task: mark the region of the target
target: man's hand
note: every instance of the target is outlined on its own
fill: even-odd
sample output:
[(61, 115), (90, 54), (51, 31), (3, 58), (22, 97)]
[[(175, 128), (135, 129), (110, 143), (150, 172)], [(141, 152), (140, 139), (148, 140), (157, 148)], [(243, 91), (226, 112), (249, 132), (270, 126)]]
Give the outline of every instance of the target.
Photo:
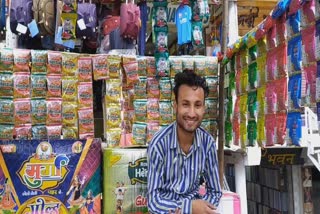
[(171, 211), (170, 209), (169, 214), (181, 214), (181, 209), (177, 208), (175, 211)]
[(220, 214), (217, 211), (215, 206), (204, 200), (198, 199), (200, 200), (193, 200), (192, 203), (192, 214)]

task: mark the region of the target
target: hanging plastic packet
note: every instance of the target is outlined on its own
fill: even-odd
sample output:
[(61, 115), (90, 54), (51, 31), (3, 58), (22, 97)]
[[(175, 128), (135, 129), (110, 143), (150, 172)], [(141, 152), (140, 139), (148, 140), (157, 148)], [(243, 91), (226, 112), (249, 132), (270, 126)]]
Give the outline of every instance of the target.
[(78, 128), (76, 127), (63, 127), (62, 129), (62, 133), (63, 139), (78, 139)]
[(13, 97), (14, 93), (14, 75), (13, 77), (12, 73), (0, 73), (0, 96), (3, 97)]
[(32, 63), (31, 68), (31, 72), (34, 73), (46, 74), (47, 70), (47, 51), (41, 50), (31, 50), (31, 59)]
[(121, 89), (122, 91), (121, 84), (121, 80), (119, 79), (110, 79), (106, 80), (106, 88), (105, 97), (107, 102), (109, 103), (109, 102), (113, 103), (115, 102), (119, 102), (121, 98)]
[(226, 120), (225, 123), (225, 146), (229, 148), (230, 148), (230, 145), (232, 141), (232, 125), (230, 121)]
[(16, 126), (14, 128), (14, 132), (13, 136), (14, 135), (16, 140), (27, 140), (31, 139), (32, 133), (32, 128), (31, 124), (26, 124), (22, 125)]
[(267, 42), (267, 48), (269, 51), (276, 47), (277, 42), (276, 41), (276, 27), (275, 25), (267, 32), (266, 36)]
[(260, 86), (266, 85), (267, 80), (266, 71), (266, 55), (262, 55), (264, 56), (259, 56), (256, 61), (257, 63), (257, 87), (262, 87)]
[(159, 28), (156, 27), (154, 31), (155, 35), (155, 51), (159, 53), (167, 52), (168, 50), (168, 28), (163, 28), (165, 27)]
[(268, 114), (272, 114), (276, 112), (277, 108), (277, 96), (275, 82), (268, 82), (266, 87), (266, 91), (265, 95), (266, 97), (266, 103), (267, 109), (266, 113)]
[(242, 91), (240, 92), (245, 93), (247, 92), (249, 88), (249, 84), (247, 83), (249, 83), (248, 68), (249, 67), (246, 67), (242, 69), (241, 78), (240, 82), (241, 81), (240, 85), (241, 83), (241, 89)]
[(240, 96), (239, 105), (239, 109), (240, 121), (242, 122), (246, 122), (247, 120), (248, 104), (248, 94), (244, 94)]
[(195, 57), (194, 64), (194, 72), (200, 76), (205, 76), (207, 75), (206, 71), (207, 73), (206, 64), (206, 58), (201, 56), (197, 57)]
[(303, 28), (307, 26), (312, 25), (315, 21), (315, 4), (316, 0), (311, 0), (313, 1), (304, 1), (303, 5), (302, 3), (301, 16), (301, 24)]
[(25, 72), (29, 73), (30, 71), (29, 65), (30, 61), (30, 50), (24, 49), (14, 49), (13, 52), (14, 59), (13, 72)]
[(301, 105), (301, 87), (302, 75), (300, 74), (296, 74), (296, 75), (289, 77), (288, 90), (289, 97), (288, 100), (288, 106), (289, 110), (300, 109)]
[(44, 99), (32, 99), (31, 102), (32, 121), (32, 125), (44, 124), (46, 123), (47, 113), (47, 109), (46, 100)]
[(62, 100), (65, 101), (75, 102), (77, 101), (78, 89), (78, 80), (73, 78), (69, 78), (71, 77), (67, 78), (63, 78), (62, 81)]
[[(108, 55), (107, 57), (107, 61), (109, 70), (109, 74), (110, 78), (120, 78), (121, 68), (121, 56), (115, 55)], [(128, 79), (128, 76), (127, 77)]]
[(252, 120), (250, 121), (248, 121), (247, 130), (248, 141), (247, 142), (247, 146), (255, 146), (257, 142), (257, 125), (256, 121)]
[(301, 13), (299, 9), (297, 12), (292, 14), (293, 15), (288, 15), (287, 24), (287, 36), (289, 39), (294, 37), (294, 36), (300, 32), (301, 21)]
[(307, 28), (306, 28), (301, 31), (302, 39), (302, 57), (303, 55), (302, 60), (304, 65), (307, 64), (311, 63), (316, 61), (315, 52), (315, 43), (316, 37), (315, 25), (312, 25)]
[(65, 77), (67, 76), (74, 77), (76, 76), (78, 68), (78, 58), (79, 54), (75, 53), (62, 52), (62, 76)]
[(265, 37), (260, 40), (258, 40), (257, 45), (257, 56), (264, 56), (267, 52), (267, 41)]
[(167, 2), (163, 1), (164, 2), (154, 2), (153, 5), (153, 12), (154, 26), (158, 27), (162, 27), (167, 26), (168, 17)]
[(257, 58), (257, 46), (255, 45), (249, 48), (249, 63), (253, 63)]
[(160, 89), (159, 82), (156, 78), (148, 77), (147, 80), (147, 98), (159, 98), (160, 96)]
[(192, 58), (188, 56), (184, 57), (182, 59), (182, 70), (187, 70), (185, 69), (190, 70), (194, 70), (194, 58)]
[(281, 113), (277, 113), (276, 118), (277, 135), (276, 140), (277, 138), (277, 144), (283, 145), (285, 143), (286, 135), (287, 115), (287, 113), (285, 112), (279, 112)]
[(202, 35), (203, 30), (202, 26), (202, 22), (192, 22), (192, 45), (197, 48), (203, 47), (204, 43), (203, 34)]
[(243, 68), (247, 67), (248, 65), (249, 58), (248, 51), (247, 49), (242, 49), (244, 50), (240, 50), (240, 67)]
[(257, 75), (258, 77), (257, 68), (257, 63), (255, 62), (251, 64), (250, 63), (248, 70), (248, 77), (249, 85), (250, 89), (255, 89), (257, 86), (257, 79), (258, 81)]
[(171, 101), (164, 100), (160, 100), (159, 103), (159, 110), (160, 116), (159, 120), (160, 124), (170, 124), (173, 120), (173, 116), (172, 118), (173, 113), (173, 109)]
[(134, 100), (133, 104), (134, 106), (135, 115), (134, 117), (134, 121), (142, 122), (146, 122), (147, 120), (147, 100), (145, 99), (143, 100)]
[(92, 61), (91, 57), (79, 57), (78, 62), (78, 78), (79, 82), (92, 82)]
[(287, 77), (283, 77), (280, 79), (276, 79), (278, 80), (274, 81), (275, 89), (277, 96), (277, 103), (276, 105), (278, 113), (280, 111), (286, 111), (288, 107), (288, 84)]
[(62, 30), (61, 39), (64, 40), (72, 40), (76, 39), (76, 29), (77, 17), (77, 13), (62, 13), (61, 16)]
[(236, 93), (235, 75), (235, 71), (231, 71), (229, 74), (229, 84), (228, 97), (235, 97)]
[(160, 116), (159, 109), (159, 99), (155, 98), (151, 98), (147, 99), (147, 121), (159, 121)]
[(62, 53), (60, 52), (52, 51), (48, 51), (47, 54), (48, 59), (47, 66), (47, 74), (62, 74)]
[(62, 82), (61, 75), (47, 75), (47, 98), (61, 98), (62, 94)]
[(81, 82), (79, 83), (78, 84), (78, 107), (81, 108), (93, 108), (93, 87), (91, 82)]
[(306, 80), (306, 86), (305, 101), (308, 106), (315, 103), (316, 101), (316, 90), (317, 84), (316, 86), (317, 72), (317, 65), (315, 64), (309, 64), (309, 65), (304, 67), (303, 74)]
[(31, 97), (34, 98), (46, 98), (47, 92), (47, 80), (46, 75), (40, 74), (31, 74)]
[(162, 79), (161, 77), (159, 81), (160, 91), (160, 100), (171, 100), (171, 96), (172, 92), (171, 82), (169, 77), (162, 77)]
[(206, 76), (218, 76), (218, 61), (217, 57), (212, 57), (210, 56), (205, 58), (207, 59), (205, 60), (206, 64), (205, 69), (206, 67)]
[(137, 58), (138, 66), (138, 73), (139, 77), (147, 76), (147, 65), (146, 58), (142, 56), (138, 56)]
[(3, 48), (2, 50), (1, 48), (0, 65), (0, 70), (3, 71), (11, 71), (12, 73), (14, 60), (13, 50), (8, 48)]
[(169, 54), (166, 52), (162, 52), (164, 53), (157, 53), (155, 54), (156, 68), (156, 77), (168, 77), (170, 73), (170, 67), (169, 58)]
[(277, 121), (276, 120), (276, 114), (267, 114), (265, 115), (265, 119), (266, 137), (266, 146), (273, 146), (276, 141), (277, 143), (276, 134), (276, 125), (275, 125)]
[(266, 67), (267, 81), (271, 81), (276, 79), (276, 76), (278, 72), (277, 69), (277, 64), (278, 66), (277, 59), (277, 48), (276, 50), (275, 48), (269, 51), (268, 50), (267, 57), (267, 65)]
[(261, 115), (257, 121), (257, 141), (260, 147), (264, 147), (266, 144), (266, 140), (265, 123), (265, 117), (263, 114), (262, 117)]
[(31, 87), (30, 78), (30, 73), (24, 72), (25, 73), (20, 73), (20, 72), (18, 73), (14, 73), (13, 77), (14, 83), (14, 88), (13, 92), (14, 98), (30, 98), (30, 91)]
[(252, 91), (248, 93), (248, 118), (251, 119), (256, 119), (257, 117), (257, 91)]
[(47, 136), (49, 140), (56, 140), (61, 139), (62, 130), (62, 126), (60, 125), (51, 125), (46, 127), (47, 129)]
[(207, 77), (206, 79), (207, 85), (209, 89), (208, 99), (209, 98), (217, 98), (218, 96), (218, 78), (216, 77)]
[(114, 148), (119, 147), (121, 136), (122, 131), (121, 130), (120, 128), (114, 128), (110, 129), (107, 129), (106, 132), (106, 142), (108, 147), (110, 148)]
[(92, 58), (93, 66), (93, 70), (94, 80), (108, 79), (109, 77), (109, 70), (107, 60), (107, 55), (97, 55), (93, 57)]
[(0, 124), (14, 124), (14, 104), (12, 99), (0, 99)]
[(139, 77), (139, 81), (135, 84), (134, 85), (134, 98), (137, 99), (145, 99), (147, 96), (147, 78), (145, 77)]
[(47, 106), (47, 116), (46, 123), (47, 125), (62, 124), (62, 99), (60, 98), (51, 98), (46, 100), (48, 101), (46, 102)]
[(302, 122), (301, 113), (299, 112), (289, 112), (287, 116), (287, 128), (289, 137), (289, 141), (288, 144), (291, 145), (300, 146), (302, 135)]
[(32, 139), (38, 140), (42, 140), (47, 139), (47, 127), (44, 125), (34, 125), (36, 126), (32, 126)]
[(288, 72), (287, 71), (287, 46), (285, 43), (281, 45), (278, 45), (275, 51), (277, 54), (277, 67), (275, 75), (276, 78), (286, 77)]
[(81, 137), (83, 135), (87, 135), (93, 133), (94, 133), (94, 116), (93, 109), (91, 108), (88, 108), (84, 109), (79, 109), (78, 111), (78, 115), (79, 133), (79, 137)]
[(320, 2), (319, 1), (315, 1), (315, 19), (319, 21), (320, 15)]
[(302, 4), (301, 0), (291, 0), (291, 2), (289, 6), (288, 13), (288, 15), (291, 15), (297, 12), (301, 9), (301, 2)]
[(77, 13), (77, 4), (76, 0), (63, 0), (62, 3), (62, 13)]
[(265, 115), (266, 109), (266, 103), (265, 96), (266, 90), (266, 86), (263, 86), (257, 89), (257, 114), (259, 117), (259, 118)]
[(127, 86), (131, 86), (138, 82), (139, 81), (138, 68), (138, 64), (136, 60), (133, 60), (125, 63), (124, 61), (123, 66), (126, 74)]
[(78, 121), (78, 111), (77, 113), (78, 107), (76, 102), (70, 102), (66, 101), (65, 103), (63, 100), (62, 107), (62, 124), (64, 127), (69, 126), (76, 126)]
[(245, 149), (247, 144), (247, 123), (245, 122), (241, 122), (240, 125), (240, 134), (241, 132), (240, 139), (240, 144), (242, 149)]
[(300, 73), (302, 68), (302, 44), (301, 35), (297, 36), (288, 41), (288, 57), (287, 68), (289, 76), (293, 75), (297, 73)]
[(236, 73), (235, 79), (236, 89), (236, 94), (238, 95), (242, 94), (241, 81), (242, 76), (242, 72), (241, 70), (237, 70)]
[(15, 125), (26, 124), (30, 123), (31, 125), (31, 100), (29, 99), (17, 99), (15, 100), (14, 101), (14, 123)]
[(240, 146), (240, 121), (236, 120), (233, 120), (232, 123), (232, 131), (233, 141), (233, 145), (238, 146)]
[(155, 77), (156, 75), (156, 62), (154, 57), (146, 57), (147, 67), (147, 77)]
[(272, 12), (272, 14), (271, 14), (273, 19), (276, 19), (283, 15), (289, 7), (291, 0), (281, 0), (279, 1), (278, 1), (276, 6)]
[(276, 39), (277, 45), (279, 45), (285, 42), (285, 41), (287, 37), (286, 18), (287, 18), (285, 13), (284, 15), (283, 13), (283, 15), (279, 17), (279, 18), (275, 20), (276, 30)]
[(205, 112), (204, 119), (214, 119), (218, 117), (218, 103), (217, 99), (207, 98), (205, 100), (206, 111)]
[(148, 122), (147, 125), (147, 137), (146, 142), (149, 143), (153, 137), (155, 133), (159, 131), (160, 127), (158, 122)]
[(107, 128), (120, 128), (121, 126), (121, 107), (119, 103), (107, 103), (106, 108), (106, 124), (105, 124)]
[(177, 73), (181, 73), (183, 71), (182, 64), (182, 58), (180, 57), (175, 56), (171, 56), (169, 57), (170, 67), (170, 77), (174, 78)]
[(135, 122), (133, 125), (132, 129), (133, 139), (133, 145), (144, 145), (146, 144), (147, 134), (147, 125), (144, 123), (139, 123)]

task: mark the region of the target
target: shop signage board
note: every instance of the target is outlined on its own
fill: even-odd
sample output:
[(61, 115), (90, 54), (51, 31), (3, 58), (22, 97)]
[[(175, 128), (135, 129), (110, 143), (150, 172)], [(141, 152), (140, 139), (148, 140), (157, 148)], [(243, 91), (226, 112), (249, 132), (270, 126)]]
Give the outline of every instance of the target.
[(266, 165), (276, 166), (283, 165), (299, 165), (304, 163), (304, 161), (302, 157), (301, 159), (301, 155), (303, 148), (263, 148), (262, 151), (261, 161), (261, 165), (265, 166)]

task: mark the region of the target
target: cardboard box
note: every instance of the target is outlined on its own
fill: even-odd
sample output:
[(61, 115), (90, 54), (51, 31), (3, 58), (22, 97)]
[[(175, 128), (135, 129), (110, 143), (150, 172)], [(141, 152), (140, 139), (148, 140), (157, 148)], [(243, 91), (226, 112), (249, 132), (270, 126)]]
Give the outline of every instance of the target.
[(42, 213), (60, 214), (75, 213), (86, 214), (101, 213), (101, 142), (97, 139), (92, 139), (88, 140), (53, 140), (49, 141), (31, 140), (24, 140), (0, 141), (0, 207), (1, 213), (37, 214)]
[(103, 163), (104, 161), (103, 170), (103, 196), (104, 214), (122, 213), (131, 214), (137, 214), (148, 213), (147, 208), (147, 157), (146, 148), (137, 148), (117, 149), (107, 148), (103, 150)]

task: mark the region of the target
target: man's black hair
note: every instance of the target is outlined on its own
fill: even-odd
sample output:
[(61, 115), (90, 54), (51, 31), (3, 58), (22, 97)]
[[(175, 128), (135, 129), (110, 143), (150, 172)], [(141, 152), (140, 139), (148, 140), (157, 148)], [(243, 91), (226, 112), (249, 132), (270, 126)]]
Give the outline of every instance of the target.
[(175, 85), (173, 89), (175, 97), (176, 103), (178, 100), (178, 95), (179, 89), (181, 85), (185, 84), (191, 87), (195, 87), (196, 90), (199, 86), (200, 87), (204, 90), (204, 95), (205, 99), (207, 97), (209, 93), (209, 89), (207, 85), (206, 80), (205, 78), (198, 75), (192, 70), (190, 69), (185, 69), (183, 72), (179, 73), (176, 74), (175, 77), (174, 81)]

